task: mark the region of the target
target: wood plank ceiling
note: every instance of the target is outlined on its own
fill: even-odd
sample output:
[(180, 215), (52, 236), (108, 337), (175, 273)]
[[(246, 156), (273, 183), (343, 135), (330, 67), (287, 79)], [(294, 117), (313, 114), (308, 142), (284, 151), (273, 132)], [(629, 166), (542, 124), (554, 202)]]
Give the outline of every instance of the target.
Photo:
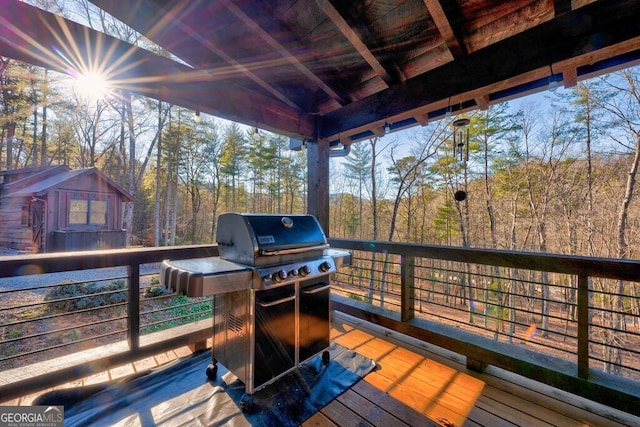
[[(89, 63), (96, 52), (119, 86), (175, 104), (296, 138), (347, 144), (383, 133), (387, 123), (393, 131), (442, 118), (448, 109), (456, 114), (546, 89), (551, 81), (570, 86), (585, 78), (635, 64), (640, 57), (640, 0), (289, 0), (135, 0), (125, 3), (108, 0), (90, 0), (97, 6), (115, 16), (178, 58), (181, 62), (151, 54), (69, 22), (62, 22), (16, 0), (5, 0), (6, 7), (0, 13), (0, 54), (61, 70), (76, 62)], [(60, 47), (66, 54), (65, 61), (55, 60), (56, 50), (34, 55), (32, 45), (53, 46), (68, 43), (65, 38), (75, 38), (78, 48)]]

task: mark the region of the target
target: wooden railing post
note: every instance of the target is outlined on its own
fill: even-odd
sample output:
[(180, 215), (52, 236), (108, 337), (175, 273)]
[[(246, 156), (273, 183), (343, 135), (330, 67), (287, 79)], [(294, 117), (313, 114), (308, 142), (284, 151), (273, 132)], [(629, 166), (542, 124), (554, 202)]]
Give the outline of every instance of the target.
[(577, 322), (578, 326), (577, 337), (578, 342), (577, 355), (577, 373), (579, 378), (585, 379), (589, 379), (589, 338), (590, 334), (589, 319), (589, 276), (585, 274), (578, 274), (578, 281), (577, 310)]
[(127, 317), (127, 325), (129, 349), (134, 350), (140, 348), (140, 266), (138, 263), (128, 264), (128, 294)]
[(415, 298), (413, 294), (414, 290), (414, 280), (415, 272), (414, 274), (415, 257), (403, 255), (401, 263), (401, 321), (404, 322), (414, 318), (415, 312), (415, 305), (414, 307)]

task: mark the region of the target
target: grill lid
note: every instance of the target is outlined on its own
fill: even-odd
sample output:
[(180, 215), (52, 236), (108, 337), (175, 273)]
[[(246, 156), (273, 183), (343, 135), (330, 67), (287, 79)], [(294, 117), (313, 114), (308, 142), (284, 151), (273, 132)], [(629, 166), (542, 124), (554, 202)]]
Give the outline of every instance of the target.
[(216, 239), (219, 246), (219, 253), (221, 258), (248, 265), (264, 265), (268, 263), (286, 262), (295, 259), (314, 256), (321, 256), (324, 249), (328, 247), (327, 240), (316, 218), (311, 215), (252, 214), (242, 213), (226, 213), (219, 216)]

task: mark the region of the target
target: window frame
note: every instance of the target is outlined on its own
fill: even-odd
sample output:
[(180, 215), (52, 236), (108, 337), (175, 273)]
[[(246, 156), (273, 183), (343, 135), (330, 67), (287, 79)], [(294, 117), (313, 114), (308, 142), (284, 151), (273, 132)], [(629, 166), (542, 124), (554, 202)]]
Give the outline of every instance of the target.
[[(109, 223), (109, 197), (89, 194), (74, 194), (72, 193), (69, 198), (68, 209), (67, 208), (68, 215), (67, 222), (68, 226), (75, 227), (87, 226), (96, 227), (106, 227)], [(74, 204), (79, 204), (80, 201), (84, 205), (82, 210), (73, 211)], [(103, 218), (99, 221), (95, 221), (97, 214)]]

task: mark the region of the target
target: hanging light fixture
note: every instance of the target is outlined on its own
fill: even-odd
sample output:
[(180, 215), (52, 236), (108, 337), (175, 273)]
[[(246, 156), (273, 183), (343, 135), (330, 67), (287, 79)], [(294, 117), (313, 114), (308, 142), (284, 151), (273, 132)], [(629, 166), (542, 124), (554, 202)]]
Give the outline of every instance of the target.
[(389, 134), (391, 131), (391, 129), (389, 124), (385, 119), (384, 132), (385, 134)]

